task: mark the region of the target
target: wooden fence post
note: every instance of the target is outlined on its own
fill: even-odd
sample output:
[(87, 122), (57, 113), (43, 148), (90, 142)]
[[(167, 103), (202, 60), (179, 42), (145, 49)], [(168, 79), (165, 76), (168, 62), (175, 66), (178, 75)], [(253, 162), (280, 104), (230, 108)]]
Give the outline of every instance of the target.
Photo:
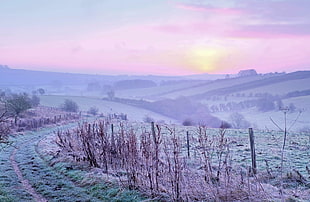
[(255, 143), (253, 129), (251, 128), (249, 128), (249, 132), (250, 144), (251, 154), (252, 166), (252, 170), (255, 175), (256, 173), (256, 160), (255, 147)]
[(115, 140), (114, 133), (114, 126), (115, 125), (111, 124), (111, 143), (112, 151), (115, 152), (116, 150)]
[(187, 130), (187, 147), (188, 159), (190, 156), (190, 146), (189, 137), (189, 133)]
[(156, 138), (155, 129), (155, 123), (153, 122), (151, 122), (151, 126), (152, 134), (154, 141), (155, 142), (156, 142)]

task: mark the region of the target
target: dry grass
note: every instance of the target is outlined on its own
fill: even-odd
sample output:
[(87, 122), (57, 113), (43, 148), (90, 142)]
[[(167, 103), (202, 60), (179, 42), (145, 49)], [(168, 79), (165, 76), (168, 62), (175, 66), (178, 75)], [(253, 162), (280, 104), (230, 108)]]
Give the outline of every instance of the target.
[(197, 134), (190, 139), (191, 151), (191, 158), (187, 154), (187, 143), (176, 131), (174, 127), (166, 126), (154, 125), (148, 130), (143, 127), (139, 129), (130, 125), (126, 122), (120, 122), (112, 124), (107, 121), (99, 121), (91, 124), (87, 123), (82, 124), (73, 131), (57, 131), (57, 143), (60, 147), (63, 155), (69, 155), (74, 160), (78, 162), (87, 162), (90, 166), (102, 169), (107, 175), (118, 178), (119, 183), (131, 189), (137, 189), (151, 196), (161, 200), (184, 201), (259, 201), (272, 198), (275, 199), (280, 199), (279, 189), (264, 182), (265, 174), (261, 173), (256, 175), (248, 171), (252, 169), (245, 169), (237, 166), (233, 166), (230, 140), (226, 135), (226, 129), (219, 129), (217, 135), (210, 135), (205, 127), (198, 127), (196, 131)]

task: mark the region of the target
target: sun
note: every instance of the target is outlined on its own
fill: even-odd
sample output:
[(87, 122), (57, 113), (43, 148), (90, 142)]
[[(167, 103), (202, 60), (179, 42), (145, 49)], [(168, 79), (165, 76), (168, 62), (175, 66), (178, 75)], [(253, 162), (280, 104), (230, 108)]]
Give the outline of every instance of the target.
[(197, 49), (192, 49), (189, 53), (187, 58), (188, 62), (192, 69), (199, 70), (197, 71), (212, 73), (210, 72), (215, 72), (222, 68), (221, 66), (221, 62), (224, 56), (224, 51), (218, 48), (195, 48)]

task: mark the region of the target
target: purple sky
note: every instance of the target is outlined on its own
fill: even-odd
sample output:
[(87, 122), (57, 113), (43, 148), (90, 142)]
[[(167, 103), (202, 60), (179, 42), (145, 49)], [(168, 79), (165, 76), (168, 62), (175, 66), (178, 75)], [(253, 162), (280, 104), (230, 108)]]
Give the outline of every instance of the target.
[(0, 64), (6, 64), (14, 68), (32, 69), (36, 70), (72, 72), (99, 74), (150, 74), (173, 75), (204, 73), (234, 73), (242, 69), (254, 68), (259, 72), (263, 72), (310, 70), (310, 0), (189, 0), (127, 0), (29, 0), (25, 1), (17, 0), (0, 0)]

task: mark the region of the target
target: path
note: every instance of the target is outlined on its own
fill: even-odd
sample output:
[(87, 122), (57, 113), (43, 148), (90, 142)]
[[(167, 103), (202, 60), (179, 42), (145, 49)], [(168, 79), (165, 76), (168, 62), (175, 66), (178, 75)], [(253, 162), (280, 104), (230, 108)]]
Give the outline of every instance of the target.
[(53, 130), (58, 129), (56, 128), (45, 129), (38, 132), (26, 132), (26, 135), (16, 137), (11, 141), (14, 141), (14, 146), (5, 149), (1, 151), (0, 162), (0, 185), (2, 185), (12, 198), (13, 201), (35, 201), (39, 202), (52, 201), (98, 201), (98, 198), (90, 195), (87, 189), (76, 185), (73, 181), (71, 181), (65, 176), (48, 165), (48, 164), (45, 160), (41, 158), (36, 149), (36, 147), (40, 140), (52, 134)]

